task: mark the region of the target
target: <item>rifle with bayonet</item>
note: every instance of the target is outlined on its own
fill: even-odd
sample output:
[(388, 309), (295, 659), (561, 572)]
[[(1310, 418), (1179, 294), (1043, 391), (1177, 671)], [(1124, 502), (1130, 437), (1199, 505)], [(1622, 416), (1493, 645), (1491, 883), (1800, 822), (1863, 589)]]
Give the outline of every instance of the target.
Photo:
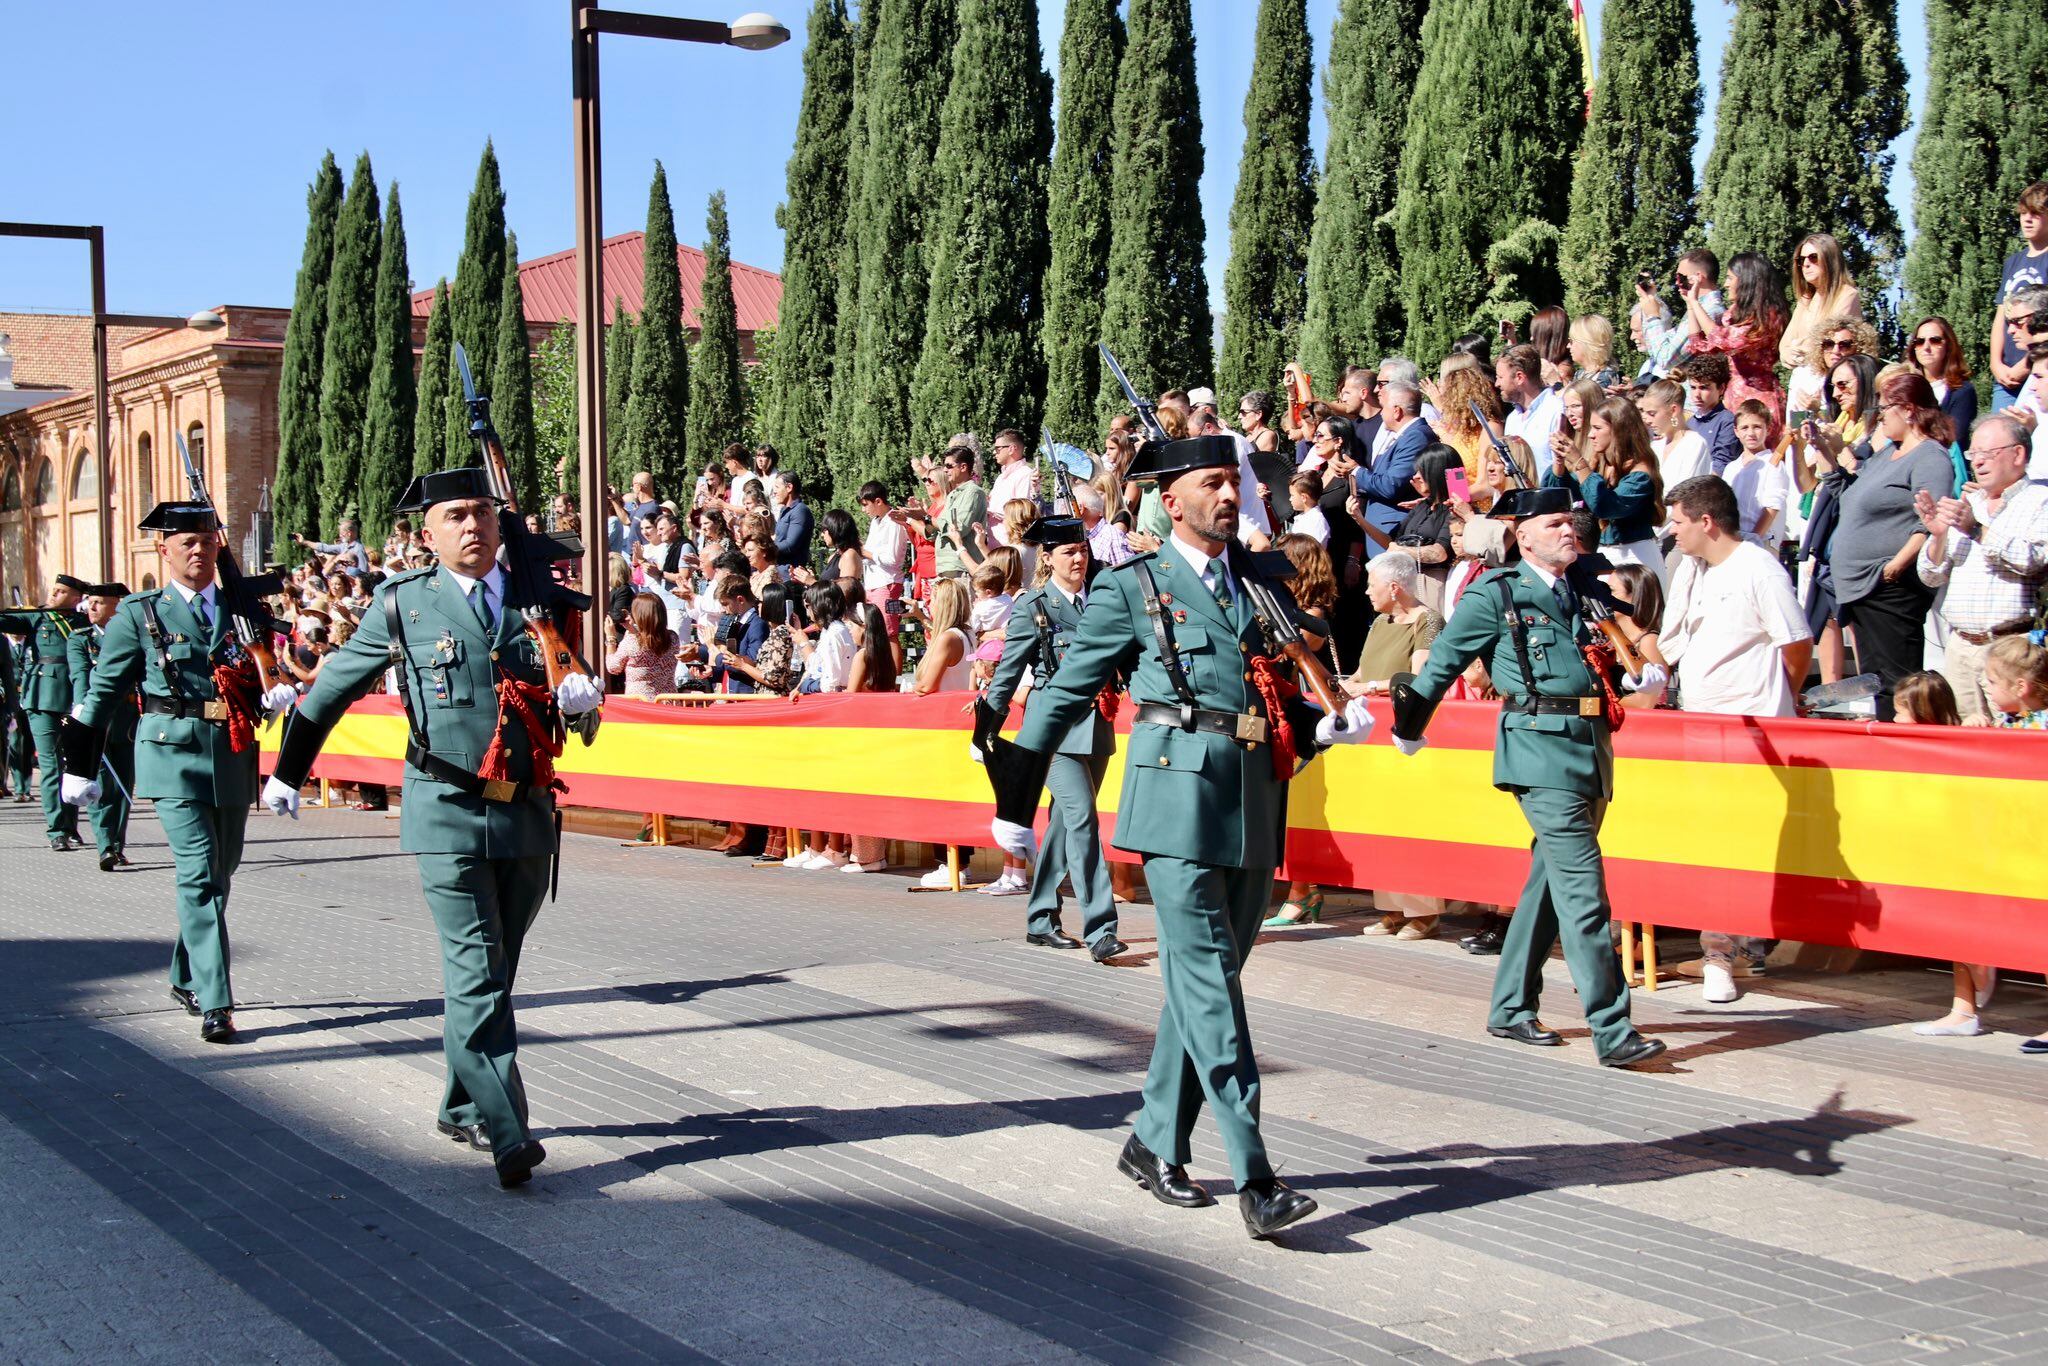
[(1134, 409), (1148, 441), (1163, 444), (1170, 439), (1158, 419), (1155, 404), (1141, 396), (1132, 384), (1121, 365), (1105, 343), (1098, 343), (1099, 352)]
[[(501, 502), (500, 529), (507, 579), (507, 605), (519, 607), (526, 630), (537, 646), (551, 693), (571, 674), (591, 675), (591, 671), (576, 655), (552, 613), (552, 604), (566, 604), (574, 614), (589, 610), (591, 598), (556, 582), (551, 569), (557, 561), (579, 559), (584, 550), (577, 537), (528, 531), (510, 475), (506, 453), (489, 415), (490, 398), (477, 392), (464, 348), (457, 342), (453, 350), (471, 420), (471, 432), (479, 444), (483, 467), (494, 496)], [(587, 744), (593, 741), (599, 713), (593, 710), (571, 720), (570, 724)]]
[(275, 623), (265, 599), (283, 594), (282, 580), (276, 572), (250, 576), (242, 572), (230, 547), (224, 519), (209, 496), (203, 478), (190, 453), (182, 434), (173, 432), (187, 479), (191, 502), (206, 506), (213, 514), (217, 544), (216, 575), (220, 603), (242, 652), (252, 661), (257, 673), (257, 692), (266, 696), (275, 688), (289, 685), (279, 666), (273, 644)]

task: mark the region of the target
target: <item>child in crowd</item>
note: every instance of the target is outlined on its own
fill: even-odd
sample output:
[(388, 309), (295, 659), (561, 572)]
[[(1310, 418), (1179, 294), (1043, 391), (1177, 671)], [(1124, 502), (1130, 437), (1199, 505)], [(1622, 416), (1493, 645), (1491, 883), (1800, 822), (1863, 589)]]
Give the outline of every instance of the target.
[(1294, 512), (1288, 528), (1291, 533), (1308, 536), (1327, 548), (1330, 535), (1329, 523), (1319, 505), (1323, 490), (1322, 478), (1313, 473), (1299, 473), (1290, 480), (1290, 502)]
[[(1978, 1014), (1989, 1003), (1996, 984), (1996, 968), (1958, 962), (1951, 965), (1954, 979), (1950, 1011), (1939, 1020), (1913, 1025), (1914, 1034), (1933, 1037), (1973, 1037), (1985, 1032)], [(1962, 723), (1955, 695), (1944, 675), (1923, 670), (1903, 677), (1894, 687), (1894, 724), (1955, 726)]]
[(1736, 495), (1742, 536), (1776, 554), (1785, 536), (1786, 510), (1792, 498), (1791, 479), (1781, 457), (1770, 445), (1772, 418), (1768, 406), (1753, 398), (1740, 404), (1736, 410), (1735, 431), (1741, 452), (1723, 473)]
[(1986, 725), (2010, 729), (2048, 730), (2048, 644), (2044, 644), (2044, 632), (2037, 630), (2025, 634), (2000, 637), (1992, 643), (1984, 659), (1984, 687), (1993, 715), (1989, 718), (1974, 717), (1964, 724)]
[(978, 643), (974, 654), (973, 683), (978, 689), (992, 681), (996, 663), (1001, 657), (1009, 618), (1016, 593), (1022, 587), (1021, 558), (1012, 547), (997, 546), (970, 576), (975, 595), (969, 625)]

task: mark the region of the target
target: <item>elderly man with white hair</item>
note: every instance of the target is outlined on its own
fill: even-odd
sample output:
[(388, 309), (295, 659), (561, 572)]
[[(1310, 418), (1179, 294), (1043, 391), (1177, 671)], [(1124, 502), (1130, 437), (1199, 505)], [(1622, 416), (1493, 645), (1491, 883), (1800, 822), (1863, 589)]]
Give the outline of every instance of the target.
[(1422, 397), (1412, 362), (1383, 363), (1380, 390), (1382, 428), (1374, 441), (1368, 463), (1360, 466), (1352, 476), (1355, 506), (1347, 506), (1358, 525), (1376, 527), (1390, 541), (1407, 515), (1406, 505), (1416, 498), (1411, 482), (1420, 456), (1438, 438), (1422, 415)]
[(1072, 487), (1076, 514), (1082, 523), (1091, 555), (1097, 563), (1108, 569), (1132, 559), (1133, 553), (1124, 530), (1106, 517), (1106, 500), (1101, 490), (1092, 484), (1078, 483)]

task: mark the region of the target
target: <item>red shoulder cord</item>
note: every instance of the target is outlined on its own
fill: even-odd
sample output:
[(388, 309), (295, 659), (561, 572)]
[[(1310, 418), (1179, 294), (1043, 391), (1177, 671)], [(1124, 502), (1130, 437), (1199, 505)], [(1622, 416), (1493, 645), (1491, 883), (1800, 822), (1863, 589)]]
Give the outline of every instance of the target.
[(255, 743), (254, 723), (260, 703), (260, 692), (253, 660), (245, 658), (231, 664), (216, 664), (213, 673), (213, 680), (219, 700), (224, 703), (227, 711), (227, 727), (231, 752), (238, 753), (246, 751)]
[(1271, 750), (1274, 776), (1279, 781), (1288, 781), (1293, 777), (1297, 760), (1296, 737), (1284, 703), (1300, 695), (1298, 686), (1276, 668), (1274, 660), (1265, 656), (1256, 656), (1252, 662), (1253, 682), (1265, 706), (1268, 718), (1268, 739)]
[(567, 786), (556, 778), (553, 760), (563, 754), (563, 741), (545, 717), (550, 695), (547, 688), (502, 675), (496, 688), (499, 706), (496, 730), (479, 768), (479, 776), (487, 780), (510, 781), (510, 749), (506, 742), (507, 718), (516, 719), (525, 730), (533, 762), (532, 787), (566, 792)]
[(1622, 727), (1626, 713), (1611, 680), (1612, 674), (1619, 666), (1613, 645), (1603, 637), (1581, 644), (1581, 651), (1603, 694), (1605, 717), (1611, 731), (1617, 731)]

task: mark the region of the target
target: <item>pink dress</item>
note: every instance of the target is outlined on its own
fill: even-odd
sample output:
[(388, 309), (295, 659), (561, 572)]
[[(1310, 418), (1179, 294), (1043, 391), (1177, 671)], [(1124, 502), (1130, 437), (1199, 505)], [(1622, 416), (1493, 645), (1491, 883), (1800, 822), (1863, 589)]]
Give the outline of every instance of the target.
[(1726, 354), (1733, 374), (1722, 403), (1731, 411), (1750, 398), (1762, 402), (1772, 413), (1771, 443), (1779, 438), (1783, 424), (1785, 395), (1776, 378), (1777, 346), (1780, 331), (1755, 322), (1737, 325), (1724, 324), (1688, 340), (1685, 348), (1692, 354), (1719, 352)]

